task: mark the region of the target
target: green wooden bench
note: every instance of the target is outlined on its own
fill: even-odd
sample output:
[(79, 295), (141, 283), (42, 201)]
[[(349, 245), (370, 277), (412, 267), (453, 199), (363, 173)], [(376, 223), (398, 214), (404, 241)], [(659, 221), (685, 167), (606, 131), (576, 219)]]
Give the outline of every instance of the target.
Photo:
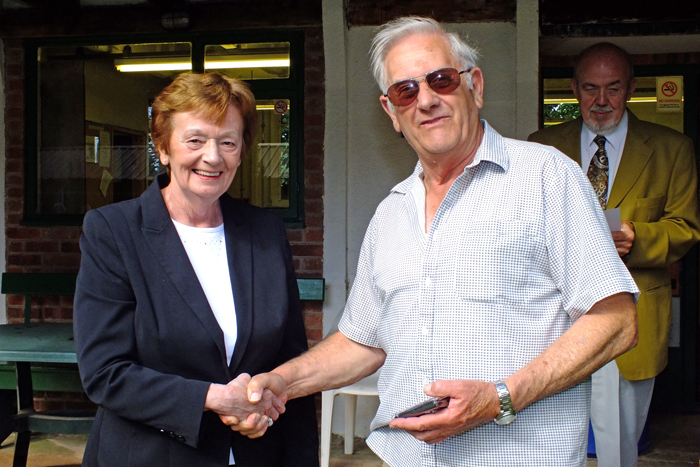
[[(77, 274), (37, 273), (2, 273), (2, 279), (1, 290), (2, 294), (24, 295), (24, 320), (28, 325), (31, 315), (31, 304), (32, 296), (39, 295), (74, 295)], [(83, 392), (82, 385), (75, 365), (68, 364), (64, 365), (32, 365), (32, 382), (34, 391)], [(321, 278), (297, 278), (301, 301), (323, 301), (325, 296), (325, 280)], [(14, 365), (0, 363), (0, 389), (16, 389), (16, 378)]]
[[(72, 274), (28, 273), (3, 273), (0, 290), (3, 294), (24, 295), (24, 325), (1, 325), (4, 337), (0, 346), (7, 363), (0, 363), (0, 388), (6, 391), (0, 391), (0, 442), (13, 432), (17, 432), (13, 464), (14, 467), (26, 467), (31, 432), (69, 434), (89, 434), (95, 412), (77, 410), (38, 412), (34, 410), (33, 391), (83, 392), (77, 368), (71, 325), (50, 323), (30, 324), (32, 296), (41, 295), (74, 295), (77, 275)], [(299, 278), (298, 283), (301, 300), (323, 301), (325, 293), (325, 279)], [(13, 408), (8, 396), (10, 389), (16, 391), (17, 405)]]
[[(24, 324), (30, 324), (32, 296), (41, 295), (74, 295), (75, 290), (76, 274), (40, 273), (2, 273), (2, 279), (0, 289), (1, 294), (24, 295)], [(84, 392), (75, 364), (55, 364), (49, 365), (37, 364), (32, 366), (32, 378), (33, 390), (38, 391)], [(17, 385), (14, 365), (8, 364), (0, 364), (0, 389), (15, 389)]]
[[(13, 467), (24, 467), (27, 463), (31, 432), (62, 434), (89, 434), (94, 418), (94, 411), (76, 410), (57, 410), (37, 412), (34, 407), (34, 391), (83, 392), (77, 367), (72, 334), (72, 325), (68, 323), (30, 323), (32, 297), (38, 295), (74, 295), (76, 274), (3, 273), (0, 290), (3, 294), (24, 295), (24, 325), (0, 325), (4, 340), (0, 345), (2, 357), (7, 363), (0, 365), (0, 389), (14, 389), (17, 401), (14, 409), (4, 406), (0, 423), (0, 438), (4, 439), (12, 432), (16, 432)], [(3, 391), (3, 404), (9, 403), (8, 391)]]

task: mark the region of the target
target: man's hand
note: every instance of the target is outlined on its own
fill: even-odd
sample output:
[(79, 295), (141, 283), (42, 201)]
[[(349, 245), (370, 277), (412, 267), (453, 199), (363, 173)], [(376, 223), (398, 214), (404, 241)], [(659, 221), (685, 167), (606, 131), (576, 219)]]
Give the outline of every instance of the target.
[(281, 376), (275, 373), (262, 373), (253, 377), (248, 384), (247, 389), (247, 393), (248, 401), (253, 404), (258, 404), (265, 393), (270, 391), (276, 395), (282, 403), (286, 403), (288, 399), (286, 382)]
[(429, 444), (433, 444), (492, 421), (500, 410), (500, 404), (494, 384), (489, 382), (470, 380), (439, 380), (425, 386), (424, 392), (431, 397), (450, 397), (450, 402), (448, 407), (433, 414), (429, 414), (417, 417), (399, 418), (392, 421), (389, 427), (405, 430), (416, 438)]
[(247, 389), (252, 378), (247, 374), (243, 373), (226, 385), (211, 384), (205, 402), (205, 409), (211, 410), (217, 413), (225, 424), (230, 425), (235, 431), (239, 431), (250, 437), (262, 436), (266, 430), (270, 421), (275, 420), (285, 411), (284, 402), (277, 397), (271, 390), (260, 391), (261, 395), (255, 403), (249, 402)]
[[(273, 373), (263, 373), (252, 378), (248, 377), (245, 395), (249, 404), (255, 406), (259, 404), (265, 404), (266, 400), (278, 401), (282, 404), (287, 403), (286, 384), (280, 376)], [(252, 413), (244, 418), (240, 418), (233, 416), (221, 416), (222, 421), (231, 427), (231, 429), (251, 438), (257, 438), (262, 436), (271, 425), (267, 416), (256, 413)], [(283, 409), (280, 413), (284, 413)]]
[(631, 251), (636, 235), (634, 227), (632, 223), (628, 221), (622, 221), (621, 226), (621, 231), (612, 231), (612, 236), (615, 246), (620, 257), (623, 257)]
[[(382, 349), (366, 346), (350, 340), (340, 332), (336, 332), (307, 352), (279, 366), (269, 373), (260, 374), (247, 381), (245, 394), (248, 404), (253, 405), (264, 404), (268, 398), (272, 397), (272, 401), (278, 400), (282, 405), (289, 400), (301, 397), (331, 388), (342, 387), (355, 382), (375, 372), (384, 362), (386, 355)], [(242, 433), (249, 437), (261, 436), (266, 429), (259, 418), (247, 416), (222, 418), (234, 430)], [(257, 413), (265, 413), (258, 409)]]

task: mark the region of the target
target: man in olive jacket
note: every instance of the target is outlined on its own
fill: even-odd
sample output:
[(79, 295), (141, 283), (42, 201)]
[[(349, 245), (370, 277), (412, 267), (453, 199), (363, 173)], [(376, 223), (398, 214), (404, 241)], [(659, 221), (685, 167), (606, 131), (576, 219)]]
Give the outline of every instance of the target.
[[(663, 126), (639, 120), (625, 107), (636, 86), (631, 59), (625, 51), (610, 43), (598, 43), (583, 51), (577, 58), (571, 85), (581, 108), (581, 117), (569, 122), (544, 129), (530, 135), (529, 140), (556, 147), (580, 164), (589, 177), (595, 166), (605, 167), (605, 177), (596, 179), (594, 185), (603, 209), (620, 208), (622, 229), (612, 233), (618, 252), (629, 269), (641, 292), (637, 306), (639, 340), (637, 346), (593, 374), (591, 418), (594, 431), (599, 466), (637, 466), (637, 444), (646, 420), (655, 378), (667, 364), (671, 311), (671, 283), (667, 265), (680, 260), (700, 238), (697, 196), (697, 175), (692, 140), (680, 133)], [(595, 266), (591, 267), (591, 280), (595, 280)]]

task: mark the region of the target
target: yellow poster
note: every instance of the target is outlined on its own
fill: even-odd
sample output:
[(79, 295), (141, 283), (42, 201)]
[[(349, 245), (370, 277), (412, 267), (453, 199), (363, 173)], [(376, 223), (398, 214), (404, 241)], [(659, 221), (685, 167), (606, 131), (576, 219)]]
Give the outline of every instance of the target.
[(657, 100), (656, 107), (657, 112), (682, 112), (683, 100), (683, 76), (667, 76), (665, 77), (657, 77), (656, 90), (656, 96)]

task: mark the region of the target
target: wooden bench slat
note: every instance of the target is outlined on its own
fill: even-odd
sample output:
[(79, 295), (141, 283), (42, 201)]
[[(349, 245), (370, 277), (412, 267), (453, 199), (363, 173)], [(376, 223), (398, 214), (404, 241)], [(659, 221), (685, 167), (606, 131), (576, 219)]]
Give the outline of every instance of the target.
[(1, 293), (6, 294), (29, 295), (74, 295), (77, 274), (47, 273), (7, 273), (2, 273), (2, 278)]
[[(76, 274), (52, 273), (10, 273), (4, 272), (2, 276), (1, 292), (5, 294), (26, 295), (71, 295), (75, 294)], [(318, 301), (324, 300), (325, 294), (325, 278), (297, 278), (301, 300)]]
[[(82, 393), (83, 389), (79, 374), (76, 365), (70, 365), (65, 367), (57, 366), (47, 366), (39, 364), (32, 364), (32, 386), (34, 391), (53, 391)], [(15, 390), (17, 386), (15, 365), (10, 364), (0, 364), (0, 389), (4, 389)]]

